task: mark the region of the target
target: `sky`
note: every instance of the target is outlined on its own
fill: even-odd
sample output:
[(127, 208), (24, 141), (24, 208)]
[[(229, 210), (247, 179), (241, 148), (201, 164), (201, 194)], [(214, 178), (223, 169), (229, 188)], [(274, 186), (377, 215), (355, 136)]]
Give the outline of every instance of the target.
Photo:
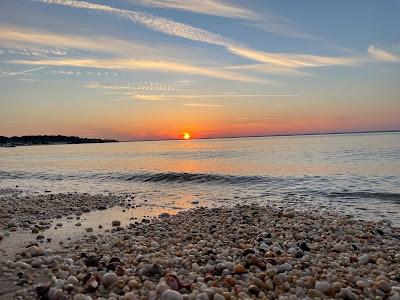
[(139, 140), (180, 138), (185, 131), (195, 138), (358, 131), (395, 130), (400, 128), (400, 0), (279, 1), (259, 0), (119, 0), (108, 1), (91, 0), (0, 0), (0, 135), (59, 134), (127, 140)]

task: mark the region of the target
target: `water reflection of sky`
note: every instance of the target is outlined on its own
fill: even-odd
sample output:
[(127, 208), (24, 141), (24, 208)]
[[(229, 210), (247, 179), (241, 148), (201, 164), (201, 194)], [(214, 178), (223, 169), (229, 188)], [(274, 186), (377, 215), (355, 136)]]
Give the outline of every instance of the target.
[[(74, 145), (42, 146), (7, 148), (0, 149), (0, 187), (18, 187), (32, 191), (43, 191), (47, 189), (56, 192), (75, 191), (79, 192), (102, 193), (110, 191), (114, 193), (137, 193), (138, 199), (147, 199), (146, 205), (165, 205), (170, 208), (184, 209), (192, 207), (191, 201), (198, 200), (203, 205), (211, 206), (232, 203), (241, 203), (248, 200), (260, 201), (287, 201), (291, 198), (301, 202), (308, 198), (311, 204), (321, 200), (335, 203), (353, 209), (358, 206), (362, 214), (375, 215), (383, 214), (393, 219), (400, 218), (400, 181), (400, 134), (353, 134), (347, 135), (309, 136), (233, 139), (177, 141)], [(179, 175), (185, 173), (206, 174), (200, 179)], [(24, 174), (24, 176), (11, 179), (8, 174)], [(142, 180), (147, 176), (151, 178), (146, 183)], [(214, 178), (211, 174), (219, 174), (223, 176)], [(231, 176), (224, 179), (225, 174)]]

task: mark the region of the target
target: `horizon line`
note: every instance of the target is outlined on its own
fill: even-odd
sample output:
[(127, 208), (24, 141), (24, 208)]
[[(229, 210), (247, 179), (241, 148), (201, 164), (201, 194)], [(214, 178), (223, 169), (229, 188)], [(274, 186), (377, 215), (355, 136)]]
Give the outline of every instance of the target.
[[(279, 137), (302, 136), (325, 135), (334, 135), (357, 134), (381, 133), (395, 133), (400, 132), (400, 129), (389, 129), (387, 130), (377, 130), (355, 131), (348, 131), (326, 132), (314, 132), (304, 133), (282, 134), (278, 134), (256, 135), (232, 136), (203, 137), (193, 138), (189, 140), (200, 140), (221, 139), (225, 139), (246, 138), (250, 138), (273, 137)], [(143, 142), (164, 141), (177, 141), (175, 140), (181, 141), (185, 139), (179, 138), (164, 138), (162, 139), (157, 139), (123, 140), (116, 140), (119, 142)], [(188, 139), (184, 141), (189, 141)]]

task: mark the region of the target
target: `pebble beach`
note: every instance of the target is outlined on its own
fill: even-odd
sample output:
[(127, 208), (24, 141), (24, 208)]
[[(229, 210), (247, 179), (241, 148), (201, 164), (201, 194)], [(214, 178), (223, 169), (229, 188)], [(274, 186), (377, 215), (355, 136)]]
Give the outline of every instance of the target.
[[(0, 299), (72, 299), (76, 300), (103, 299), (233, 299), (400, 299), (400, 229), (388, 222), (358, 220), (350, 216), (316, 209), (303, 210), (252, 204), (217, 208), (199, 207), (175, 213), (164, 212), (157, 216), (151, 214), (130, 220), (104, 219), (97, 228), (89, 227), (84, 216), (92, 211), (115, 209), (122, 211), (136, 207), (131, 201), (112, 196), (96, 196), (73, 194), (57, 195), (16, 196), (26, 201), (11, 201), (9, 192), (7, 197), (2, 197), (0, 250), (3, 254), (0, 263)], [(52, 241), (49, 232), (57, 227), (61, 229), (63, 222), (68, 222), (81, 233), (71, 238), (59, 238), (56, 243)], [(24, 231), (24, 238), (9, 250), (15, 234)], [(62, 210), (57, 210), (61, 203), (70, 203)], [(26, 209), (34, 203), (39, 210)]]

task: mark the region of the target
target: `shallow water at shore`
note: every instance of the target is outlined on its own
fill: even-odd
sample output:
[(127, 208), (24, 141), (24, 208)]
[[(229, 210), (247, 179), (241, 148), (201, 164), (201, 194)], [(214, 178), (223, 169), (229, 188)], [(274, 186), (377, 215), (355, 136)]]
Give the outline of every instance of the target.
[(100, 194), (112, 193), (121, 195), (134, 193), (144, 206), (159, 206), (184, 209), (191, 207), (190, 202), (196, 201), (205, 206), (233, 205), (249, 200), (259, 203), (278, 203), (289, 206), (299, 203), (327, 206), (334, 210), (350, 213), (365, 219), (387, 219), (400, 225), (400, 133), (380, 133), (376, 134), (355, 134), (206, 140), (147, 142), (75, 145), (40, 146), (0, 149), (0, 188), (16, 188), (28, 194), (48, 192), (54, 193), (69, 192)]

